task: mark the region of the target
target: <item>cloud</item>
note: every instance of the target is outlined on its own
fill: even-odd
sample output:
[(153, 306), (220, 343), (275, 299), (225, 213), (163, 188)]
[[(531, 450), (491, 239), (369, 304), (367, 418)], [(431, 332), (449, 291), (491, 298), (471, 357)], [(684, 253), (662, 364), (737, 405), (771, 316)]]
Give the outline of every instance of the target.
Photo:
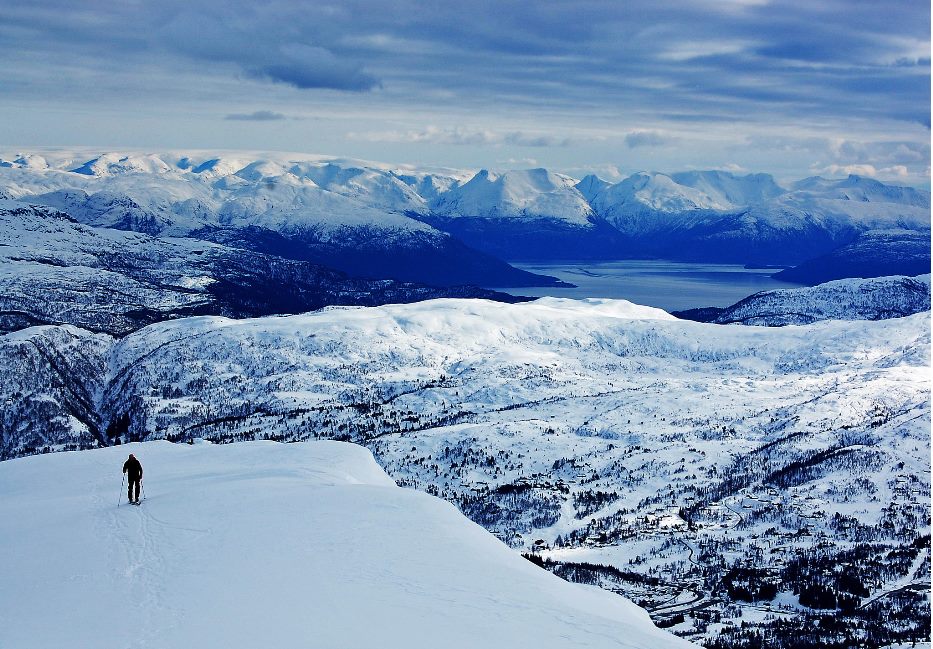
[[(87, 67), (97, 67), (130, 74), (157, 69), (184, 71), (191, 76), (236, 78), (236, 76), (284, 84), (298, 89), (371, 90), (380, 87), (381, 80), (365, 68), (367, 61), (350, 48), (340, 46), (340, 35), (348, 31), (352, 16), (341, 11), (284, 0), (206, 0), (197, 3), (169, 0), (157, 3), (120, 3), (117, 7), (97, 1), (77, 4), (62, 0), (51, 0), (40, 7), (20, 6), (5, 17), (5, 27), (0, 27), (0, 39), (20, 42), (43, 59), (56, 52), (71, 52), (71, 59)], [(51, 39), (55, 42), (39, 46), (35, 39)]]
[(847, 175), (853, 175), (864, 176), (873, 178), (902, 179), (908, 178), (910, 175), (906, 166), (898, 165), (877, 169), (872, 164), (859, 164), (841, 165), (833, 164), (822, 168), (812, 170), (819, 174), (832, 176)]
[(497, 160), (497, 164), (510, 167), (520, 167), (527, 168), (539, 166), (538, 160), (534, 158), (525, 157), (527, 158), (509, 158), (502, 160)]
[(286, 115), (277, 112), (266, 110), (258, 110), (251, 113), (235, 113), (227, 114), (224, 118), (225, 120), (240, 121), (279, 121), (288, 119)]
[(581, 178), (592, 174), (604, 180), (615, 182), (619, 181), (627, 177), (631, 172), (627, 173), (616, 165), (612, 163), (603, 163), (583, 166), (563, 168), (561, 171), (575, 177)]
[(440, 128), (433, 126), (429, 126), (423, 129), (403, 131), (393, 130), (388, 131), (354, 132), (348, 133), (348, 137), (355, 140), (383, 143), (399, 143), (463, 145), (485, 145), (501, 143), (502, 138), (491, 131), (479, 129), (467, 129), (459, 127), (451, 128)]
[(629, 148), (648, 147), (660, 146), (669, 143), (671, 139), (657, 131), (647, 130), (638, 130), (627, 133), (624, 137), (624, 142)]
[[(893, 1), (880, 20), (877, 5), (846, 0), (764, 2), (753, 0), (713, 3), (698, 0), (609, 3), (592, 0), (555, 0), (544, 7), (517, 0), (477, 0), (470, 4), (440, 3), (427, 7), (416, 0), (398, 0), (387, 6), (379, 0), (343, 0), (339, 3), (312, 3), (289, 0), (208, 0), (118, 4), (48, 0), (41, 3), (18, 3), (6, 10), (0, 36), (5, 44), (0, 63), (22, 54), (32, 67), (54, 66), (65, 52), (78, 66), (103, 68), (132, 75), (144, 69), (184, 70), (194, 76), (254, 79), (305, 90), (325, 89), (360, 92), (390, 87), (408, 106), (446, 95), (450, 104), (525, 106), (538, 110), (576, 109), (641, 116), (665, 113), (692, 117), (701, 124), (707, 117), (748, 118), (769, 109), (783, 116), (891, 116), (913, 122), (929, 119), (929, 4)], [(638, 79), (654, 80), (639, 86)]]
[(716, 56), (731, 55), (737, 55), (749, 50), (753, 47), (754, 41), (744, 41), (726, 42), (716, 39), (712, 39), (708, 41), (678, 41), (670, 43), (658, 55), (660, 59), (678, 62), (682, 62)]
[(860, 165), (864, 165), (867, 172), (873, 169), (878, 173), (883, 169), (889, 169), (893, 173), (901, 167), (912, 167), (929, 165), (931, 151), (930, 143), (926, 141), (913, 142), (904, 140), (859, 140), (847, 138), (774, 136), (756, 136), (747, 137), (741, 146), (731, 147), (736, 151), (750, 149), (777, 154), (801, 154), (819, 159), (810, 168), (820, 170), (834, 167), (839, 170), (849, 167), (856, 168)]
[(421, 130), (350, 133), (351, 139), (373, 142), (420, 143), (465, 146), (497, 146), (508, 145), (533, 148), (566, 147), (572, 143), (571, 138), (517, 131), (500, 132), (486, 129), (467, 128), (463, 127), (443, 128), (429, 126)]
[(726, 171), (732, 173), (740, 173), (748, 171), (747, 169), (735, 163), (727, 163), (717, 167), (713, 167), (713, 169), (722, 171)]
[(379, 79), (363, 71), (360, 65), (338, 59), (333, 53), (323, 48), (294, 43), (281, 46), (273, 59), (267, 61), (263, 56), (257, 61), (246, 60), (240, 62), (249, 75), (291, 85), (300, 89), (325, 88), (354, 91), (366, 91), (380, 86)]
[(547, 135), (537, 135), (520, 132), (509, 132), (502, 137), (505, 143), (523, 147), (568, 147), (571, 143), (571, 139), (564, 137), (558, 137)]

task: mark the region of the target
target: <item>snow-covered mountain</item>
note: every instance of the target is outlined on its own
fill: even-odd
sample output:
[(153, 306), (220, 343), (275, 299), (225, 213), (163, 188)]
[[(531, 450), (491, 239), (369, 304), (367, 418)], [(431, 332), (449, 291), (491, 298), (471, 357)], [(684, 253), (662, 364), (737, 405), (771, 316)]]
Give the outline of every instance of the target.
[(606, 188), (592, 199), (596, 213), (620, 231), (625, 240), (621, 247), (632, 254), (639, 252), (677, 259), (744, 263), (795, 264), (844, 246), (864, 232), (895, 227), (930, 235), (930, 205), (928, 192), (890, 186), (856, 177), (840, 180), (808, 179), (785, 191), (766, 173), (737, 177), (724, 172), (696, 172), (681, 174), (638, 174)]
[[(826, 642), (828, 630), (819, 623), (827, 607), (845, 629), (875, 637), (922, 638), (929, 591), (929, 313), (878, 321), (827, 321), (801, 327), (730, 327), (677, 320), (661, 311), (618, 301), (545, 299), (513, 306), (479, 300), (444, 300), (371, 308), (333, 308), (308, 315), (247, 320), (192, 318), (151, 325), (118, 341), (66, 327), (34, 328), (0, 337), (0, 357), (9, 377), (1, 388), (4, 455), (142, 439), (291, 440), (324, 437), (364, 443), (396, 482), (442, 496), (510, 545), (538, 552), (543, 563), (564, 576), (624, 592), (688, 638), (742, 638), (741, 621), (778, 638), (792, 629)], [(849, 564), (846, 585), (836, 583), (832, 566)], [(36, 429), (61, 433), (37, 440)]]
[(564, 221), (568, 224), (585, 227), (590, 225), (589, 219), (592, 215), (592, 208), (575, 186), (577, 181), (569, 177), (556, 174), (542, 168), (523, 171), (514, 171), (498, 174), (483, 169), (467, 182), (452, 188), (434, 199), (430, 205), (431, 213), (440, 217), (507, 218), (520, 218), (533, 219), (546, 218)]
[[(550, 281), (525, 274), (494, 259), (575, 259), (655, 256), (680, 260), (795, 265), (842, 248), (869, 232), (894, 229), (930, 235), (930, 193), (853, 176), (839, 180), (810, 178), (782, 187), (768, 174), (737, 175), (723, 171), (640, 172), (613, 184), (591, 175), (580, 181), (543, 169), (504, 172), (415, 169), (307, 155), (186, 153), (182, 154), (55, 152), (44, 155), (0, 155), (0, 192), (10, 197), (55, 206), (87, 224), (163, 234), (240, 239), (240, 248), (254, 241), (253, 250), (318, 262), (351, 274), (444, 284), (529, 285)], [(896, 266), (883, 274), (916, 274)], [(244, 229), (260, 236), (242, 236)], [(868, 264), (882, 260), (875, 254)]]
[[(22, 649), (58, 647), (321, 647), (402, 649), (481, 646), (673, 649), (694, 646), (654, 627), (645, 612), (616, 594), (563, 581), (522, 558), (440, 499), (397, 486), (361, 447), (337, 442), (172, 445), (156, 442), (0, 463), (0, 529), (5, 559), (0, 566), (0, 608), (3, 612), (2, 645)], [(134, 452), (144, 465), (145, 500), (139, 508), (128, 505), (118, 477), (127, 452)]]
[[(523, 171), (511, 171), (499, 174), (483, 169), (465, 183), (453, 186), (430, 202), (428, 213), (418, 218), (455, 236), (469, 245), (505, 259), (537, 258), (542, 259), (587, 258), (612, 255), (617, 246), (618, 233), (596, 216), (578, 181), (540, 168)], [(592, 193), (599, 184), (589, 180), (582, 188)]]
[(851, 201), (867, 203), (898, 204), (916, 207), (926, 210), (930, 209), (930, 193), (907, 187), (892, 186), (875, 180), (850, 174), (846, 179), (832, 180), (819, 177), (811, 177), (792, 184), (792, 191), (797, 194), (810, 196), (817, 199)]
[(724, 308), (709, 307), (674, 313), (678, 317), (720, 324), (738, 323), (748, 325), (779, 326), (794, 324), (807, 324), (828, 319), (847, 320), (877, 320), (902, 317), (931, 310), (931, 291), (930, 274), (915, 277), (896, 276), (867, 279), (849, 279), (832, 281), (812, 287), (764, 291), (748, 297), (731, 306)]
[(94, 331), (121, 336), (154, 322), (186, 316), (212, 314), (240, 317), (309, 311), (329, 305), (371, 305), (388, 302), (406, 302), (443, 296), (478, 297), (512, 300), (511, 296), (473, 288), (437, 288), (392, 280), (370, 280), (351, 278), (327, 267), (188, 238), (168, 238), (80, 224), (55, 209), (0, 199), (0, 331), (11, 331), (38, 324), (72, 324)]
[(844, 278), (869, 278), (901, 274), (909, 276), (927, 273), (931, 270), (931, 231), (896, 228), (872, 230), (862, 233), (851, 243), (806, 261), (795, 267), (786, 269), (776, 274), (776, 278), (787, 281), (813, 285)]

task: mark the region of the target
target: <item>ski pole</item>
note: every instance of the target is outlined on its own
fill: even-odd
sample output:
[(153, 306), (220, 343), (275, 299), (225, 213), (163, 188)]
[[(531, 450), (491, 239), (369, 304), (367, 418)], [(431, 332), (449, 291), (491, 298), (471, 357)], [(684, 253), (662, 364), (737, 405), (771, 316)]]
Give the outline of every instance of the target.
[(140, 479), (140, 483), (142, 494), (142, 499), (145, 500), (146, 498), (146, 494), (145, 490), (144, 481)]
[(121, 479), (121, 483), (120, 494), (118, 498), (118, 508), (122, 501), (122, 491), (124, 487), (125, 479), (125, 475), (124, 473)]

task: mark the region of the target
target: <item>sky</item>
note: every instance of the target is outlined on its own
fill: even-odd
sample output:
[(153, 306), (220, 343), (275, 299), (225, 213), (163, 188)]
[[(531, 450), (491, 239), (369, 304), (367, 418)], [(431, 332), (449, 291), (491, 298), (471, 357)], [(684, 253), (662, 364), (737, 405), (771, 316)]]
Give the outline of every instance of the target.
[(928, 1), (759, 0), (453, 1), (363, 0), (340, 1), (256, 0), (83, 0), (0, 0), (0, 146), (11, 148), (91, 146), (109, 150), (210, 150), (293, 151), (416, 165), (500, 169), (544, 167), (579, 177), (592, 172), (611, 181), (641, 170), (723, 169), (737, 173), (770, 172), (780, 179), (857, 174), (910, 185), (930, 187), (930, 5)]

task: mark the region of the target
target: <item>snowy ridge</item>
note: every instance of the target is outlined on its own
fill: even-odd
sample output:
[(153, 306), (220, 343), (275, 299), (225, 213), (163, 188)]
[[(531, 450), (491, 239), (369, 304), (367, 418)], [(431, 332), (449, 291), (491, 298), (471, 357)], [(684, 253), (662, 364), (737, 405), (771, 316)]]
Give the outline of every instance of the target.
[[(562, 646), (631, 649), (694, 646), (654, 627), (645, 612), (617, 595), (568, 583), (527, 562), (441, 500), (396, 486), (363, 448), (329, 441), (290, 445), (267, 442), (219, 446), (204, 443), (191, 446), (153, 443), (31, 458), (0, 464), (0, 527), (6, 559), (0, 567), (3, 644), (22, 649), (56, 646), (214, 647), (301, 646), (403, 649), (443, 646), (551, 646), (558, 637)], [(145, 501), (140, 508), (116, 507), (121, 463), (133, 451), (144, 465)]]

